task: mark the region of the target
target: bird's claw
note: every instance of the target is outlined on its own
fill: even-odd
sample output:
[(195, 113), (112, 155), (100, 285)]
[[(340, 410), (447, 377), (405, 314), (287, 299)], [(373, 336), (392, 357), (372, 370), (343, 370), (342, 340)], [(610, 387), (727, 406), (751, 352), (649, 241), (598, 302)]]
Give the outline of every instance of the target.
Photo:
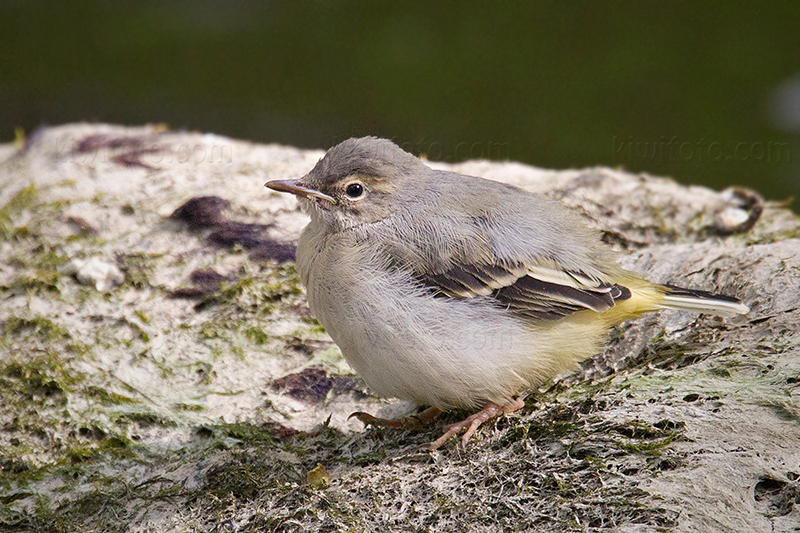
[(410, 425), (406, 422), (407, 418), (399, 419), (388, 419), (376, 417), (366, 412), (355, 412), (348, 416), (348, 419), (355, 418), (367, 426), (400, 428)]
[(376, 417), (366, 412), (355, 412), (350, 415), (348, 419), (356, 418), (364, 424), (379, 427), (404, 428), (418, 427), (430, 422), (443, 411), (435, 407), (429, 407), (418, 414), (395, 419), (388, 419)]
[(449, 440), (463, 431), (462, 443), (465, 447), (469, 440), (481, 425), (487, 421), (505, 414), (510, 414), (524, 407), (524, 401), (525, 395), (522, 395), (515, 400), (507, 404), (502, 405), (492, 402), (487, 403), (482, 410), (468, 417), (462, 421), (451, 425), (444, 434), (429, 445), (429, 449), (433, 451), (439, 448)]
[(376, 421), (380, 419), (368, 413), (364, 412), (354, 412), (348, 416), (348, 420), (355, 418), (361, 422), (365, 425), (373, 425)]

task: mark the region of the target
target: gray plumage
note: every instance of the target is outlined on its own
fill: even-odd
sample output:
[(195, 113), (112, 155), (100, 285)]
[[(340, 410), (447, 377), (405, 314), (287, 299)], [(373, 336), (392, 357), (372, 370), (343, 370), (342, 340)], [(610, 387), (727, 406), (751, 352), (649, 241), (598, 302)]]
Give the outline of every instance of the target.
[(307, 290), (310, 307), (350, 363), (376, 393), (445, 409), (453, 407), (475, 408), (487, 402), (505, 404), (521, 391), (574, 366), (600, 349), (608, 326), (642, 313), (670, 306), (732, 315), (748, 308), (730, 299), (654, 284), (618, 267), (612, 254), (578, 216), (557, 203), (508, 184), (432, 169), (388, 140), (369, 137), (344, 141), (331, 149), (308, 174), (299, 180), (270, 182), (270, 188), (296, 194), (312, 220), (301, 235), (296, 264)]

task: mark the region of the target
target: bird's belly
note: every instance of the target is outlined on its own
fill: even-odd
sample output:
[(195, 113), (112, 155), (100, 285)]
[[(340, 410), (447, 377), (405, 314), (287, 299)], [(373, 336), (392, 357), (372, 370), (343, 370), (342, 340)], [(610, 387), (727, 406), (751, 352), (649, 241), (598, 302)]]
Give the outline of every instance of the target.
[[(474, 408), (488, 401), (508, 402), (521, 390), (574, 366), (575, 362), (594, 353), (597, 338), (579, 339), (568, 324), (549, 323), (542, 327), (528, 322), (499, 308), (486, 298), (461, 299), (433, 296), (404, 271), (391, 271), (374, 263), (369, 253), (323, 256), (332, 252), (322, 250), (311, 263), (299, 264), (307, 289), (309, 303), (313, 313), (339, 347), (347, 361), (377, 395), (395, 397), (442, 408), (458, 407)], [(570, 348), (563, 351), (564, 338), (568, 338)]]

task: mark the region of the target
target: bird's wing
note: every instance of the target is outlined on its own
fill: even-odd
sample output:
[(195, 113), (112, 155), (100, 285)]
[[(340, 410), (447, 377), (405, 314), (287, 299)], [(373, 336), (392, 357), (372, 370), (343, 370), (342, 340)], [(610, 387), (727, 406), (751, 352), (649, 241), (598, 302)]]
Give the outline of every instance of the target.
[(559, 204), (510, 186), (478, 178), (471, 178), (450, 173), (436, 173), (435, 190), (428, 202), (403, 212), (404, 220), (383, 226), (390, 229), (377, 245), (386, 248), (394, 261), (413, 272), (419, 281), (439, 296), (466, 299), (479, 297), (493, 299), (498, 306), (528, 317), (555, 320), (582, 310), (606, 311), (614, 307), (616, 302), (630, 298), (632, 291), (615, 283), (613, 259), (605, 250), (594, 232), (588, 229), (582, 220)]
[(599, 280), (580, 272), (566, 270), (557, 266), (523, 265), (512, 267), (493, 264), (459, 264), (442, 273), (420, 275), (422, 282), (442, 296), (457, 298), (489, 297), (495, 300), (498, 305), (528, 317), (552, 320), (558, 319), (578, 311), (588, 309), (598, 312), (602, 312), (612, 308), (617, 301), (625, 300), (631, 297), (631, 291), (623, 286)]

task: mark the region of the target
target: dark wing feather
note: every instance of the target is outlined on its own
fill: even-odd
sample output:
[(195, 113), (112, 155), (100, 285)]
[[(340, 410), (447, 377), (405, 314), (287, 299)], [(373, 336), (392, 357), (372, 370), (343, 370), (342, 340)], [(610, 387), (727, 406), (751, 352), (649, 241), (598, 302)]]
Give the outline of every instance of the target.
[(443, 273), (437, 274), (429, 274), (423, 277), (426, 284), (449, 296), (467, 298), (478, 296), (487, 296), (496, 290), (511, 285), (526, 273), (524, 268), (510, 269), (494, 265), (458, 265)]
[(434, 290), (439, 295), (460, 298), (468, 298), (480, 296), (493, 298), (497, 305), (528, 317), (551, 320), (558, 319), (578, 311), (587, 309), (602, 312), (612, 308), (615, 302), (631, 298), (631, 291), (623, 286), (602, 282), (582, 273), (546, 267), (505, 267), (497, 265), (458, 265), (445, 272), (420, 276), (423, 283)]

